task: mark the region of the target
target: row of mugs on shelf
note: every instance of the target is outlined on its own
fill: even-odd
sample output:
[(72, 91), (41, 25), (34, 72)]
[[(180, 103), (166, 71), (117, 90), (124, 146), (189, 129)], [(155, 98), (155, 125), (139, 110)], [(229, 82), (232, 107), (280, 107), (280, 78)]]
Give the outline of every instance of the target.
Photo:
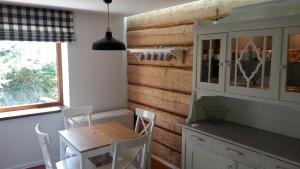
[(169, 53), (159, 53), (153, 52), (155, 53), (142, 53), (136, 54), (136, 55), (138, 59), (138, 61), (149, 60), (170, 60), (171, 56), (171, 54)]

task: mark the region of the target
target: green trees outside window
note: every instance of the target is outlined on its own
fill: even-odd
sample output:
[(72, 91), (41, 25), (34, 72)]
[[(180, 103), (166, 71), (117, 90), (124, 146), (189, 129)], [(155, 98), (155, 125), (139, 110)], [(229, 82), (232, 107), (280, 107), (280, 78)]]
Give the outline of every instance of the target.
[(58, 87), (56, 57), (56, 43), (32, 42), (20, 42), (0, 41), (0, 108), (14, 106), (29, 104), (42, 103), (55, 102), (59, 99), (58, 92)]

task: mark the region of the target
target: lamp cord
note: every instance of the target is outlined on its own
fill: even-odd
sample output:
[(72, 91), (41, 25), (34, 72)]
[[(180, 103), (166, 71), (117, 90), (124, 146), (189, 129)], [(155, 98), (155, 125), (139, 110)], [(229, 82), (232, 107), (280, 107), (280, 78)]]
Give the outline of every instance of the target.
[(110, 17), (109, 16), (110, 12), (109, 3), (107, 3), (108, 11), (108, 15), (107, 13), (108, 19), (107, 17), (108, 25), (107, 30), (111, 31), (110, 30)]

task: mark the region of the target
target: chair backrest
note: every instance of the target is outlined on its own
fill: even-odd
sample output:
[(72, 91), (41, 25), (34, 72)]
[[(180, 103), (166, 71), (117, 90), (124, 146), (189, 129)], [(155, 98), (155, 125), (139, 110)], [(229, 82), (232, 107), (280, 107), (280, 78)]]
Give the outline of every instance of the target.
[[(145, 110), (138, 108), (136, 108), (136, 112), (137, 118), (135, 127), (135, 131), (140, 133), (141, 134), (147, 134), (149, 133), (151, 138), (152, 133), (155, 123), (156, 116), (155, 113)], [(141, 124), (143, 128), (141, 130), (140, 126)]]
[(55, 161), (53, 159), (52, 153), (50, 149), (51, 139), (49, 134), (41, 132), (39, 123), (37, 124), (35, 128), (35, 131), (37, 135), (41, 148), (43, 156), (46, 169), (57, 169)]
[[(153, 130), (155, 125), (156, 115), (155, 113), (143, 109), (137, 108), (136, 107), (136, 112), (137, 118), (135, 127), (135, 131), (140, 133), (141, 134), (149, 134), (149, 137), (147, 143), (148, 144), (147, 149), (148, 159), (146, 159), (148, 164), (148, 168), (151, 168), (151, 162), (150, 157), (152, 150), (151, 144), (153, 136)], [(142, 129), (139, 127), (143, 127)]]
[[(145, 134), (137, 138), (129, 140), (121, 141), (113, 141), (112, 144), (114, 150), (112, 166), (112, 169), (118, 169), (118, 158), (122, 151), (130, 149), (133, 149), (137, 151), (132, 155), (132, 157), (126, 159), (131, 159), (128, 161), (123, 166), (122, 164), (122, 169), (126, 169), (129, 167), (134, 166), (138, 169), (146, 169), (148, 156), (147, 149), (148, 151), (148, 146), (149, 134)], [(136, 157), (139, 156), (139, 160), (137, 161), (136, 162)], [(140, 155), (141, 153), (141, 157)]]
[(87, 122), (89, 126), (90, 126), (92, 122), (91, 120), (91, 116), (93, 109), (93, 107), (91, 106), (86, 106), (82, 107), (78, 107), (63, 109), (62, 112), (64, 119), (65, 130), (66, 129), (67, 129), (79, 127), (86, 125)]

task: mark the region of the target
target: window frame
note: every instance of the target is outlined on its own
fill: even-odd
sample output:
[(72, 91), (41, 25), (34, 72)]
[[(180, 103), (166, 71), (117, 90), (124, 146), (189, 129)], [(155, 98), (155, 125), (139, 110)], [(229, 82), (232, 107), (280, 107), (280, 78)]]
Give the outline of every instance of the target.
[(42, 108), (58, 106), (62, 106), (64, 105), (63, 98), (63, 86), (62, 67), (62, 54), (61, 43), (57, 42), (59, 43), (56, 43), (56, 60), (57, 72), (58, 88), (58, 92), (59, 98), (57, 102), (45, 103), (27, 104), (26, 105), (12, 106), (1, 108), (0, 109), (0, 113), (8, 112), (13, 111), (26, 110), (31, 109)]

